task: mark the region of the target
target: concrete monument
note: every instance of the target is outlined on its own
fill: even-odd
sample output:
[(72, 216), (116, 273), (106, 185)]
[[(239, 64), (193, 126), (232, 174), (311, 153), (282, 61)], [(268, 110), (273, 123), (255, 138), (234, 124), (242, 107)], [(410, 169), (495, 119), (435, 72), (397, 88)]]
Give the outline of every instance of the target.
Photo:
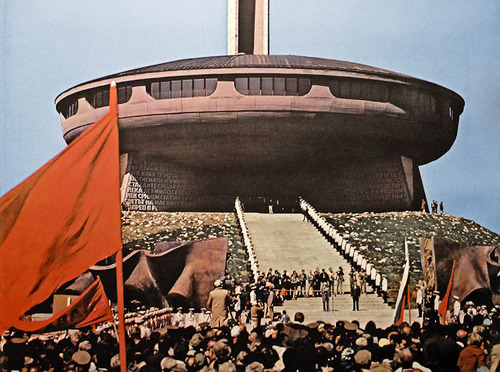
[(296, 210), (297, 197), (301, 196), (321, 210), (333, 212), (346, 212), (419, 210), (425, 195), (418, 167), (435, 160), (448, 151), (456, 137), (459, 118), (465, 103), (459, 95), (441, 86), (398, 73), (350, 62), (291, 55), (269, 55), (269, 0), (238, 1), (229, 0), (228, 39), (228, 55), (174, 61), (118, 73), (80, 84), (60, 94), (56, 99), (56, 108), (61, 116), (64, 139), (70, 143), (107, 110), (109, 82), (116, 81), (119, 95), (119, 120), (123, 178), (122, 195), (132, 210), (154, 211), (229, 211), (233, 209), (235, 196), (239, 196), (247, 210), (265, 211), (271, 203), (275, 212)]

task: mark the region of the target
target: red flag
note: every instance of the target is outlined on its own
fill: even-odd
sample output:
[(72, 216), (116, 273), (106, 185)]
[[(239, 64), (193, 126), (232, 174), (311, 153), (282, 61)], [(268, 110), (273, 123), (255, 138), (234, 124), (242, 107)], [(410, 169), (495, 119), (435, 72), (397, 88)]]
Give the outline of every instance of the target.
[(110, 92), (110, 110), (65, 149), (27, 179), (0, 199), (0, 333), (7, 329), (23, 314), (33, 306), (43, 301), (61, 285), (80, 274), (100, 260), (111, 255), (121, 248), (118, 123), (118, 112), (116, 86), (112, 84)]
[(442, 324), (444, 325), (446, 321), (446, 316), (448, 307), (449, 299), (452, 287), (455, 265), (455, 261), (453, 261), (453, 264), (451, 273), (450, 278), (445, 296), (444, 296), (439, 305), (438, 309), (438, 313), (441, 315), (442, 319)]
[(109, 306), (109, 301), (104, 291), (100, 278), (99, 278), (88, 288), (69, 306), (45, 321), (24, 321), (18, 320), (13, 325), (16, 329), (28, 332), (36, 332), (40, 333), (77, 328), (81, 328), (95, 324), (114, 320), (111, 310)]

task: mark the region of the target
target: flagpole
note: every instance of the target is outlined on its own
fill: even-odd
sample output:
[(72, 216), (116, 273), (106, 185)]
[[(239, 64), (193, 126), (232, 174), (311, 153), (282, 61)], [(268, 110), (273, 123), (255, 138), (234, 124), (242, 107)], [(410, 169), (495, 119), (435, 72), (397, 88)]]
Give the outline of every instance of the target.
[(409, 321), (410, 326), (411, 324), (411, 303), (410, 290), (410, 286), (409, 282), (407, 287), (408, 299), (408, 305)]
[(118, 318), (119, 316), (118, 333), (119, 348), (120, 362), (120, 372), (127, 372), (126, 351), (125, 327), (124, 310), (124, 297), (123, 274), (123, 256), (122, 249), (119, 249), (116, 254), (116, 270), (117, 292)]
[[(125, 324), (124, 309), (124, 291), (123, 268), (123, 259), (122, 246), (116, 253), (115, 257), (116, 265), (117, 298), (118, 312), (118, 318), (119, 322), (118, 327), (118, 337), (120, 361), (120, 372), (127, 372), (126, 349)], [(110, 110), (116, 110), (116, 119), (118, 122), (118, 113), (117, 90), (115, 81), (112, 81), (110, 85), (109, 104)], [(121, 200), (121, 193), (118, 188), (119, 200)], [(119, 167), (119, 159), (117, 159), (118, 165)], [(117, 217), (121, 219), (121, 214)]]

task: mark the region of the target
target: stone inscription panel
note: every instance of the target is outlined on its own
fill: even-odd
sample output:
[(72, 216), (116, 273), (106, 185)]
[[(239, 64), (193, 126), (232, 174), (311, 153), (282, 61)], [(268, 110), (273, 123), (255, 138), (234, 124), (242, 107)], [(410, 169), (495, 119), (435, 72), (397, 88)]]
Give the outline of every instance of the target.
[[(275, 168), (271, 170), (262, 168), (251, 169), (227, 170), (222, 167), (217, 170), (195, 169), (171, 163), (160, 157), (148, 157), (142, 156), (130, 156), (129, 171), (131, 175), (127, 191), (127, 198), (132, 210), (149, 211), (233, 211), (235, 196), (247, 201), (248, 206), (255, 204), (255, 210), (266, 210), (270, 199), (275, 203), (280, 202), (280, 210), (287, 211), (296, 210), (296, 201), (298, 196), (302, 196), (320, 210), (332, 212), (348, 212), (412, 210), (412, 202), (400, 156), (374, 159), (356, 159), (326, 165), (320, 168), (307, 166), (283, 169)], [(257, 205), (256, 201), (263, 200), (264, 205)]]

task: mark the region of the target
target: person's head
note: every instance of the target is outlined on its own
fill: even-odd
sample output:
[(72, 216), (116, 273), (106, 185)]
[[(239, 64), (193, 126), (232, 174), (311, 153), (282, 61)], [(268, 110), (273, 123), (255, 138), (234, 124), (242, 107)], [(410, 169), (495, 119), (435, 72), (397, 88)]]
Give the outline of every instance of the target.
[(256, 361), (255, 361), (246, 366), (245, 371), (246, 372), (263, 372), (265, 368), (264, 369), (264, 365)]
[(410, 349), (408, 348), (406, 348), (399, 351), (399, 358), (401, 362), (403, 369), (410, 368), (412, 367), (413, 361), (413, 355)]
[(305, 318), (304, 314), (301, 312), (296, 312), (294, 317), (294, 321), (299, 323), (303, 323)]
[(476, 346), (480, 346), (482, 342), (482, 338), (480, 334), (473, 332), (468, 337), (467, 344), (469, 345)]
[(355, 364), (361, 368), (369, 368), (371, 364), (371, 360), (372, 356), (371, 352), (365, 349), (360, 349), (354, 356), (354, 358)]

